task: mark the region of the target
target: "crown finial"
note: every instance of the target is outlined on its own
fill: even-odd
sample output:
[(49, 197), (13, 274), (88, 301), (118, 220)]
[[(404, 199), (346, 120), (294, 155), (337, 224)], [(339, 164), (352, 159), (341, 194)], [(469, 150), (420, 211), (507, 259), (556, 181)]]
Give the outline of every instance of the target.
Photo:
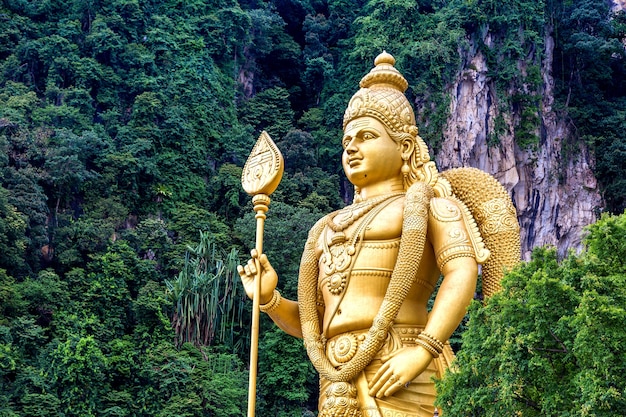
[(393, 66), (395, 65), (395, 58), (390, 54), (383, 50), (383, 52), (376, 57), (374, 62), (375, 66), (378, 66), (382, 64), (387, 64)]
[(385, 51), (377, 56), (374, 62), (375, 66), (362, 79), (360, 83), (360, 87), (365, 88), (392, 88), (404, 93), (408, 87), (408, 83), (402, 75), (394, 66), (396, 61), (394, 57)]

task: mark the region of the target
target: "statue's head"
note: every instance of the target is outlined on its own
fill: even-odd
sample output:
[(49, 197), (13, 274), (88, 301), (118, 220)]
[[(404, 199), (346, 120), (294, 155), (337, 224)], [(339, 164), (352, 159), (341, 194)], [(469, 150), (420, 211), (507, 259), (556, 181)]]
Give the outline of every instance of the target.
[(410, 153), (402, 157), (406, 162), (404, 186), (406, 190), (413, 182), (425, 180), (424, 165), (430, 161), (427, 146), (418, 134), (414, 112), (404, 93), (408, 87), (408, 83), (401, 73), (394, 67), (395, 59), (390, 54), (383, 52), (375, 60), (375, 66), (360, 82), (360, 90), (353, 95), (344, 114), (343, 125), (344, 130), (351, 121), (363, 117), (373, 117), (382, 123), (390, 137), (399, 145), (410, 140), (412, 144)]

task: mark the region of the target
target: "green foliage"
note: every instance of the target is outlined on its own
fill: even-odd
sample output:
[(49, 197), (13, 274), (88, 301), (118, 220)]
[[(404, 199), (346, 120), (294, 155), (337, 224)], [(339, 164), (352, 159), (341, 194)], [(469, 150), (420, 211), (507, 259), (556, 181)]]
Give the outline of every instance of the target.
[[(302, 37), (301, 27), (304, 13), (296, 15), (295, 10), (303, 11), (302, 6), (308, 2), (293, 1), (286, 1), (281, 4), (274, 2), (267, 3), (262, 6), (258, 5), (251, 6), (249, 13), (252, 23), (249, 42), (244, 49), (244, 63), (241, 70), (244, 97), (249, 98), (256, 92), (260, 92), (276, 87), (290, 86), (291, 102), (295, 108), (299, 108), (304, 99), (300, 94), (303, 88), (301, 84), (301, 48), (293, 36)], [(273, 135), (280, 134), (269, 131)]]
[(168, 298), (164, 286), (155, 281), (148, 281), (144, 286), (140, 288), (136, 298), (132, 302), (132, 312), (136, 325), (134, 332), (136, 338), (140, 340), (140, 346), (145, 347), (154, 345), (161, 340), (168, 340), (172, 335), (171, 323), (168, 314), (172, 309), (171, 301)]
[(306, 409), (315, 409), (318, 387), (317, 376), (308, 358), (300, 340), (287, 335), (275, 326), (262, 333), (259, 343), (259, 363), (258, 390), (259, 402), (267, 413), (278, 416), (287, 417), (301, 417)]
[(46, 376), (57, 390), (57, 397), (69, 416), (96, 416), (99, 408), (102, 394), (107, 391), (105, 371), (106, 367), (106, 358), (93, 336), (71, 338), (65, 342), (58, 345), (51, 355), (50, 360), (50, 368)]
[[(176, 241), (178, 245), (183, 244), (185, 248), (189, 245), (196, 242), (199, 230), (209, 231), (213, 240), (218, 247), (225, 248), (233, 246), (231, 227), (217, 215), (217, 210), (211, 211), (205, 208), (180, 202), (179, 201), (172, 211), (169, 227), (172, 231), (176, 233)], [(219, 207), (217, 200), (215, 207)], [(240, 190), (234, 189), (238, 192)]]
[(484, 306), (476, 303), (471, 307), (469, 328), (463, 335), (463, 347), (458, 354), (456, 371), (448, 373), (438, 387), (440, 394), (438, 401), (448, 414), (477, 416), (516, 415), (541, 416), (545, 415), (600, 416), (618, 413), (626, 407), (623, 353), (619, 347), (626, 341), (626, 315), (624, 286), (626, 215), (616, 217), (605, 216), (588, 230), (585, 252), (559, 263), (554, 250), (536, 249), (532, 260), (508, 274), (503, 282), (504, 290), (488, 300)]
[(16, 207), (8, 203), (8, 192), (5, 188), (0, 188), (0, 253), (2, 253), (2, 258), (0, 258), (0, 267), (10, 269), (14, 268), (22, 263), (28, 242), (25, 234), (28, 220), (26, 216), (18, 211)]
[(626, 208), (626, 200), (624, 192), (626, 188), (626, 183), (623, 178), (623, 163), (625, 155), (626, 145), (623, 140), (623, 132), (626, 127), (626, 100), (622, 99), (604, 106), (606, 113), (602, 112), (592, 116), (598, 121), (592, 126), (588, 126), (585, 120), (581, 121), (581, 131), (585, 132), (585, 139), (594, 142), (597, 158), (596, 172), (604, 190), (604, 196), (608, 211), (614, 214), (622, 213)]
[(240, 217), (241, 213), (241, 209), (245, 207), (248, 198), (241, 186), (242, 168), (232, 164), (223, 164), (212, 178), (208, 186), (210, 197), (209, 196), (210, 207), (214, 213), (216, 213), (226, 219), (234, 219)]
[(200, 350), (189, 344), (183, 345), (179, 351), (175, 350), (168, 344), (162, 344), (146, 352), (146, 362), (139, 376), (144, 383), (135, 400), (137, 410), (136, 415), (155, 416), (195, 416), (213, 415), (221, 417), (236, 417), (244, 414), (247, 380), (247, 374), (241, 361), (235, 355), (215, 353), (207, 350)]
[(515, 140), (517, 145), (523, 149), (538, 150), (539, 143), (540, 139), (538, 135), (540, 126), (539, 105), (537, 97), (531, 94), (520, 94), (513, 98), (514, 104), (521, 108), (520, 119), (517, 127), (515, 131)]
[(293, 119), (294, 115), (289, 100), (289, 93), (286, 89), (279, 87), (275, 87), (263, 91), (259, 93), (254, 97), (246, 102), (244, 106), (240, 110), (240, 119), (246, 123), (250, 124), (255, 128), (255, 132), (260, 133), (261, 130), (266, 130), (270, 135), (276, 139), (281, 138), (287, 134), (293, 127)]
[(0, 325), (4, 326), (8, 324), (8, 318), (17, 316), (24, 311), (25, 305), (25, 301), (22, 299), (20, 290), (17, 286), (14, 278), (7, 274), (6, 270), (0, 268), (0, 304), (1, 308), (0, 313)]

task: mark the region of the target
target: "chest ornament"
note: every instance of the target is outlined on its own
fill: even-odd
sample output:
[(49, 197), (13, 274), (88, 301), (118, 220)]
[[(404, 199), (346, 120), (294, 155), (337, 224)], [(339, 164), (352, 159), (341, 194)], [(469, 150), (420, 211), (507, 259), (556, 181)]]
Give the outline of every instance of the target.
[[(342, 295), (349, 281), (349, 270), (359, 252), (364, 233), (366, 229), (378, 213), (392, 202), (404, 195), (404, 193), (393, 193), (362, 202), (342, 209), (328, 216), (326, 234), (323, 238), (323, 252), (320, 258), (320, 265), (322, 269), (325, 283), (329, 292), (334, 295)], [(358, 222), (358, 225), (350, 237), (345, 234), (345, 229)]]

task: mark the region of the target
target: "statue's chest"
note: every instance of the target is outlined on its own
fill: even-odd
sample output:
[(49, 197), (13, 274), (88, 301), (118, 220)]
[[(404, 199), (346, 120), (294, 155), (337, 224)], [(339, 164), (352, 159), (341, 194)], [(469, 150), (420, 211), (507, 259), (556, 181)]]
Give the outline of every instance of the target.
[(351, 276), (357, 268), (360, 274), (371, 272), (380, 273), (387, 270), (390, 276), (397, 254), (401, 234), (402, 214), (402, 204), (389, 204), (376, 212), (359, 215), (354, 213), (340, 211), (335, 216), (331, 216), (328, 224), (321, 236), (321, 255), (319, 259), (320, 277), (320, 285), (334, 295), (339, 295), (343, 293), (347, 286)]
[(386, 201), (378, 205), (371, 206), (361, 205), (353, 205), (340, 210), (329, 217), (326, 230), (322, 237), (327, 238), (328, 244), (339, 241), (344, 235), (347, 241), (352, 239), (373, 240), (383, 240), (396, 238), (400, 236), (402, 228), (403, 199), (398, 198)]

